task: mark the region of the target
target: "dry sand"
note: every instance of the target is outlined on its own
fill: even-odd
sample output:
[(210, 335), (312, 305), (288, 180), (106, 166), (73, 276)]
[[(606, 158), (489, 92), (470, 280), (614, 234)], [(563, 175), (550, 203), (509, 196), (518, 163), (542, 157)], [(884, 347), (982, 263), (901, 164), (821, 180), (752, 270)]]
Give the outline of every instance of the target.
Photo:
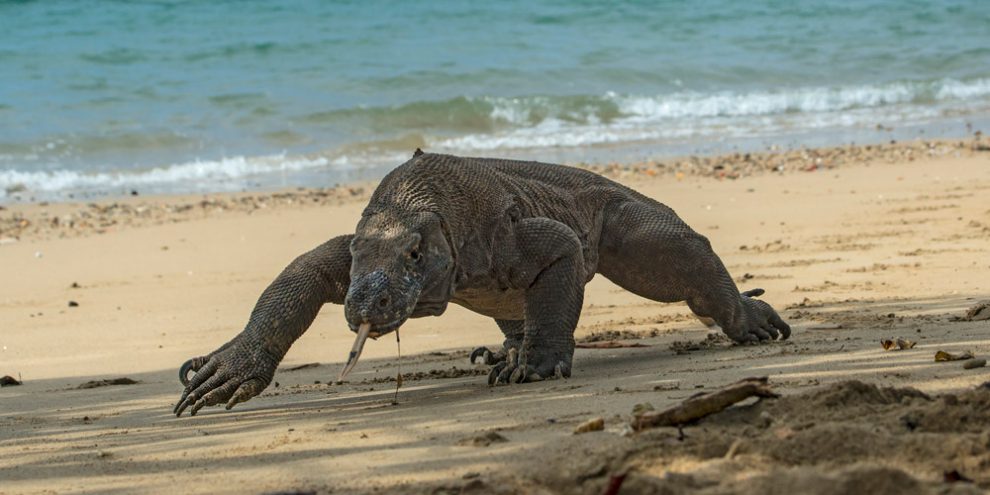
[[(8, 205), (0, 214), (0, 374), (23, 378), (24, 385), (0, 388), (0, 493), (262, 493), (267, 492), (600, 493), (615, 476), (627, 473), (622, 493), (966, 492), (990, 489), (990, 390), (973, 388), (989, 379), (987, 368), (964, 369), (960, 362), (934, 363), (937, 350), (990, 357), (990, 321), (966, 321), (966, 310), (990, 294), (990, 154), (974, 146), (913, 144), (873, 151), (853, 148), (605, 168), (604, 172), (671, 206), (697, 230), (708, 237), (743, 289), (759, 287), (795, 328), (791, 340), (759, 346), (732, 346), (698, 322), (683, 304), (661, 304), (637, 298), (598, 276), (588, 287), (578, 337), (584, 340), (618, 339), (647, 347), (577, 350), (573, 379), (488, 388), (484, 368), (466, 362), (470, 348), (502, 341), (494, 322), (453, 305), (443, 317), (410, 321), (402, 328), (405, 383), (394, 406), (395, 344), (388, 338), (370, 344), (348, 384), (330, 385), (352, 343), (339, 307), (326, 306), (308, 333), (295, 344), (267, 392), (229, 412), (216, 408), (178, 419), (170, 411), (181, 390), (176, 369), (185, 359), (209, 352), (240, 331), (259, 293), (292, 258), (334, 235), (353, 231), (369, 188), (187, 198), (133, 198), (94, 205)], [(784, 398), (743, 404), (682, 430), (663, 428), (621, 437), (634, 404), (648, 402), (660, 409), (749, 376), (766, 376)], [(573, 435), (574, 426), (592, 417), (605, 418), (605, 431)], [(912, 339), (913, 349), (884, 352), (880, 339)], [(125, 377), (139, 383), (77, 389), (84, 382)], [(952, 470), (976, 482), (944, 482)]]

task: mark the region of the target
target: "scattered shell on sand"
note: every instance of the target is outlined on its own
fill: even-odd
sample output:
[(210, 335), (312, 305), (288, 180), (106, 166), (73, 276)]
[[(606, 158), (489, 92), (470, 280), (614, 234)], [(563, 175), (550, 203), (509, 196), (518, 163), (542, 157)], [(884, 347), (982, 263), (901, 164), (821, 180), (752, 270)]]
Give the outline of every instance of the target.
[(601, 417), (597, 417), (586, 421), (577, 426), (574, 430), (573, 434), (579, 434), (591, 432), (596, 431), (602, 431), (604, 428), (604, 419)]
[(897, 351), (898, 350), (904, 350), (913, 348), (916, 346), (916, 342), (909, 340), (899, 338), (895, 340), (887, 339), (882, 339), (880, 342), (882, 347), (886, 350), (890, 351), (891, 350)]

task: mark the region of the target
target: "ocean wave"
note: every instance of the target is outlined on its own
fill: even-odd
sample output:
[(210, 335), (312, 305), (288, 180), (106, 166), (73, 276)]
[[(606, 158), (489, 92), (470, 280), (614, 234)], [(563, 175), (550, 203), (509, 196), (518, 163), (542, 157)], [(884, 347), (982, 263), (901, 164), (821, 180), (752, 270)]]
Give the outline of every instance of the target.
[(361, 128), (383, 133), (424, 131), (456, 133), (473, 132), (490, 132), (508, 128), (534, 126), (547, 119), (555, 119), (577, 123), (606, 122), (621, 116), (617, 102), (610, 96), (577, 95), (573, 96), (552, 96), (534, 95), (517, 97), (480, 96), (476, 97), (458, 97), (446, 100), (418, 101), (405, 104), (385, 107), (357, 107), (314, 112), (296, 117), (297, 122), (314, 125), (334, 125), (344, 128)]
[(647, 121), (717, 117), (758, 116), (791, 113), (810, 113), (833, 112), (864, 108), (872, 108), (909, 103), (925, 104), (990, 95), (990, 79), (979, 79), (968, 81), (945, 79), (940, 81), (908, 82), (896, 82), (880, 85), (794, 88), (772, 91), (702, 93), (689, 91), (656, 96), (637, 96), (608, 93), (603, 97), (616, 102), (622, 119), (626, 120)]
[(0, 198), (22, 189), (34, 193), (49, 193), (67, 191), (107, 190), (176, 184), (207, 183), (216, 185), (228, 181), (242, 180), (249, 177), (282, 172), (290, 172), (329, 166), (345, 168), (351, 165), (349, 160), (345, 155), (332, 160), (325, 157), (287, 157), (283, 154), (270, 156), (250, 157), (239, 156), (210, 161), (197, 161), (154, 168), (140, 171), (100, 172), (89, 173), (75, 170), (32, 171), (10, 170), (0, 170)]
[(927, 88), (904, 83), (878, 87), (814, 88), (799, 88), (787, 91), (742, 93), (726, 92), (710, 94), (688, 92), (656, 97), (635, 97), (612, 95), (619, 103), (620, 110), (626, 118), (647, 121), (709, 117), (726, 117), (757, 116), (788, 113), (831, 112), (858, 108), (875, 107), (910, 102), (926, 94)]
[[(602, 116), (597, 112), (610, 106), (604, 103), (589, 105), (586, 98), (583, 105), (558, 106), (558, 111), (546, 110), (551, 104), (547, 98), (491, 99), (491, 119), (512, 123), (509, 127), (490, 132), (474, 132), (456, 136), (438, 136), (428, 140), (429, 145), (456, 151), (583, 146), (654, 140), (717, 137), (724, 138), (757, 136), (799, 130), (911, 122), (935, 118), (945, 111), (973, 99), (990, 96), (990, 79), (964, 81), (946, 80), (925, 82), (899, 82), (887, 84), (838, 87), (812, 87), (773, 91), (700, 93), (682, 92), (656, 96), (622, 95), (610, 92), (599, 98), (615, 109)], [(542, 119), (533, 119), (533, 112), (526, 112), (534, 107), (541, 108)]]
[(906, 81), (876, 84), (824, 87), (800, 87), (766, 91), (717, 91), (713, 92), (681, 91), (656, 95), (639, 95), (610, 92), (598, 95), (530, 95), (514, 97), (494, 96), (459, 97), (446, 100), (420, 101), (385, 107), (359, 107), (315, 112), (297, 117), (301, 123), (318, 125), (331, 124), (346, 128), (360, 127), (381, 133), (424, 132), (453, 134), (494, 133), (523, 128), (535, 128), (549, 122), (562, 122), (575, 125), (605, 125), (629, 123), (643, 123), (723, 117), (734, 117), (833, 112), (907, 104), (927, 105), (947, 101), (990, 96), (990, 78), (965, 81), (943, 79), (932, 81)]
[(979, 79), (969, 82), (963, 82), (955, 80), (944, 80), (935, 91), (935, 97), (940, 100), (955, 99), (978, 98), (990, 95), (990, 79)]
[(884, 122), (918, 122), (933, 119), (942, 115), (942, 110), (929, 106), (904, 106), (884, 109), (882, 115), (874, 108), (853, 109), (839, 112), (763, 114), (746, 114), (738, 116), (715, 115), (703, 118), (683, 119), (670, 118), (665, 122), (641, 119), (620, 119), (609, 124), (575, 124), (554, 119), (548, 119), (533, 127), (513, 129), (495, 133), (475, 133), (457, 137), (428, 139), (428, 146), (456, 153), (490, 152), (495, 150), (561, 148), (654, 142), (682, 141), (692, 139), (719, 139), (747, 138), (829, 128), (847, 128), (857, 126), (872, 127)]

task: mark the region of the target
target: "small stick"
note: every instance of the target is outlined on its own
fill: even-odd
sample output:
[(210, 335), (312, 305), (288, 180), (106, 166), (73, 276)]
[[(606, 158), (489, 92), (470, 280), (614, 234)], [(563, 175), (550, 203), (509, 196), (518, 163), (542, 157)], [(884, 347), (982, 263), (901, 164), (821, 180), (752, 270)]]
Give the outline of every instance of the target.
[(403, 381), (401, 369), (401, 348), (399, 332), (397, 328), (395, 331), (396, 336), (397, 350), (397, 376), (396, 383), (397, 383), (392, 404), (397, 405), (398, 403), (397, 398), (399, 389), (402, 385)]
[(679, 404), (663, 411), (650, 411), (633, 418), (632, 425), (634, 431), (640, 431), (647, 428), (662, 426), (681, 426), (723, 410), (736, 403), (753, 396), (760, 397), (778, 397), (779, 395), (770, 390), (766, 377), (759, 378), (748, 378), (727, 386), (719, 390), (708, 393), (703, 393), (685, 400)]

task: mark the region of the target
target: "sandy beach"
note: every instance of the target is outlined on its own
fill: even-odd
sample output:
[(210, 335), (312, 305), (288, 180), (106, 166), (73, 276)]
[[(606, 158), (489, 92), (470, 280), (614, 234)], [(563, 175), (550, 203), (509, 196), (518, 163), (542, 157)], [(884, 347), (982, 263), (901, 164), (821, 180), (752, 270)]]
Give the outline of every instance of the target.
[[(990, 296), (990, 149), (979, 137), (962, 141), (918, 142), (674, 160), (594, 168), (674, 208), (694, 229), (707, 236), (743, 290), (758, 287), (793, 328), (791, 340), (755, 346), (735, 346), (696, 320), (684, 304), (661, 304), (636, 297), (598, 276), (589, 284), (577, 336), (580, 342), (615, 341), (637, 347), (578, 348), (571, 379), (489, 388), (486, 366), (468, 364), (470, 348), (502, 342), (494, 321), (452, 305), (443, 317), (411, 320), (402, 329), (402, 361), (390, 337), (371, 343), (347, 383), (332, 385), (353, 339), (339, 306), (327, 306), (284, 360), (273, 384), (262, 395), (229, 411), (209, 407), (194, 417), (175, 418), (170, 412), (182, 389), (176, 374), (181, 362), (215, 349), (241, 330), (260, 292), (293, 258), (335, 235), (352, 232), (374, 183), (325, 189), (178, 197), (137, 196), (92, 203), (8, 203), (0, 209), (0, 371), (24, 383), (0, 388), (0, 493), (599, 493), (624, 474), (623, 493), (849, 493), (977, 493), (990, 487), (990, 389), (972, 390), (990, 379), (988, 368), (964, 369), (964, 363), (990, 357), (990, 309), (967, 316), (967, 311)], [(747, 402), (682, 429), (660, 428), (623, 436), (635, 405), (649, 402), (658, 410), (742, 379), (764, 375), (781, 398)], [(574, 435), (578, 423), (604, 417), (604, 431)], [(970, 361), (935, 362), (936, 351), (974, 354)], [(86, 382), (119, 378), (138, 383), (79, 389)], [(884, 350), (883, 339), (912, 341), (908, 350)], [(400, 365), (404, 383), (392, 404)]]

